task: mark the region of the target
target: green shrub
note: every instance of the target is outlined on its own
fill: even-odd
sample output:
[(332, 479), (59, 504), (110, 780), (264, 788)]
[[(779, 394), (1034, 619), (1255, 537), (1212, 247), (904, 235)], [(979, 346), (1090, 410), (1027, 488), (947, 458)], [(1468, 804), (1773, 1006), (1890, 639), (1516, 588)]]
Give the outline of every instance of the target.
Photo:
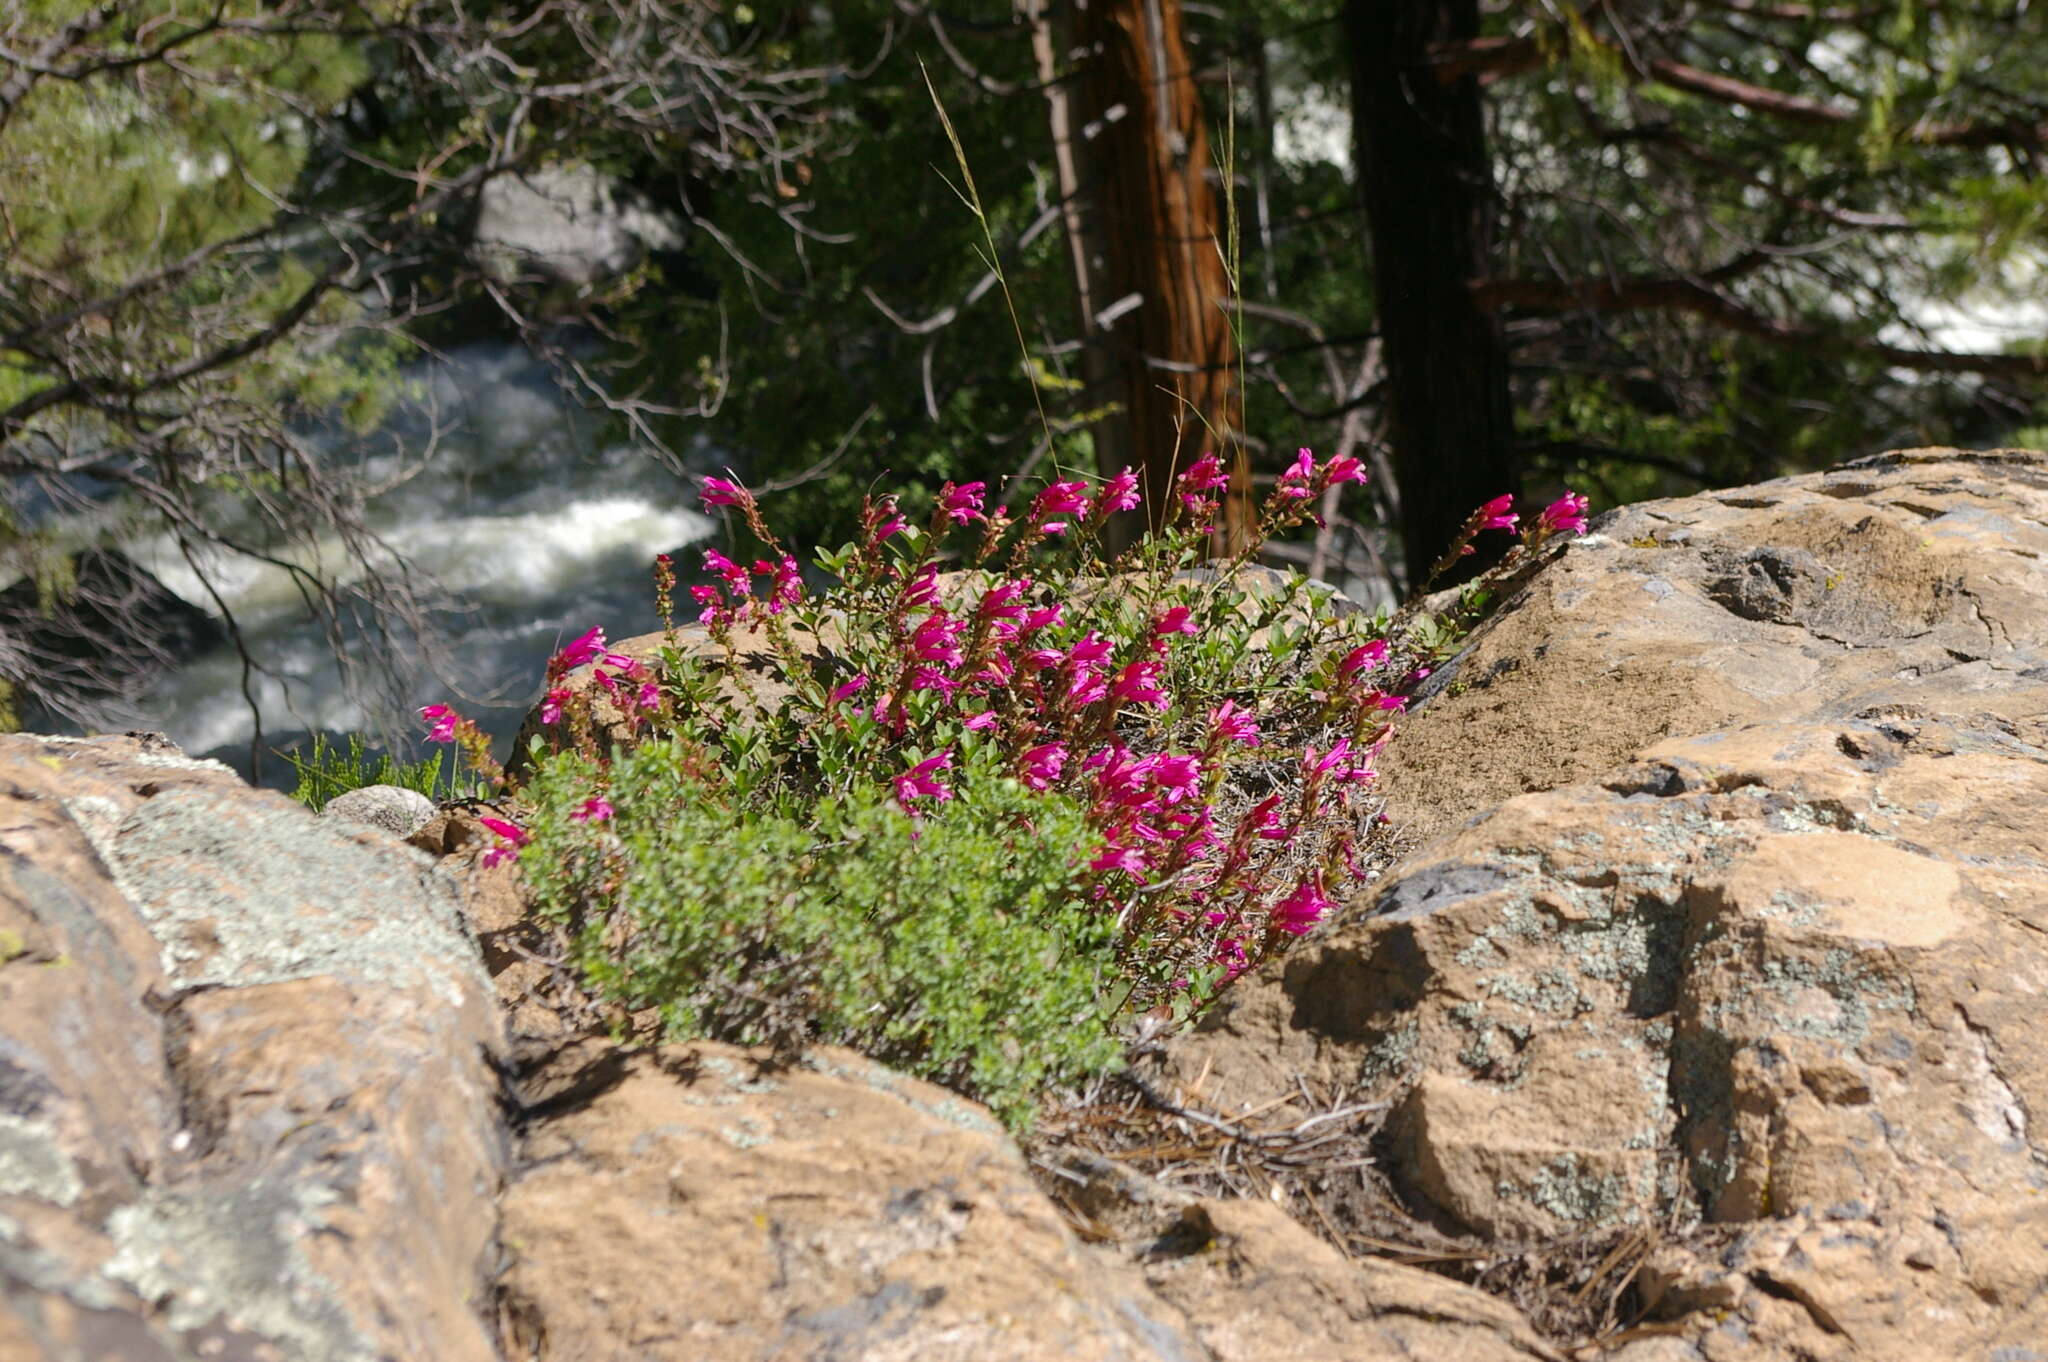
[(609, 769), (608, 817), (589, 816), (597, 770), (572, 753), (548, 761), (528, 790), (530, 851), (521, 858), (542, 912), (574, 931), (576, 961), (597, 994), (632, 1008), (657, 1007), (669, 1034), (792, 1048), (814, 1042), (838, 1043), (978, 1097), (1014, 1126), (1027, 1122), (1036, 1091), (1110, 1067), (1121, 1054), (1110, 1028), (1115, 921), (1081, 893), (1080, 874), (1097, 839), (1076, 801), (1030, 790), (992, 767), (960, 782), (960, 796), (915, 819), (875, 789), (817, 803), (806, 817), (740, 812), (692, 769), (691, 752), (675, 741), (653, 741), (615, 759)]

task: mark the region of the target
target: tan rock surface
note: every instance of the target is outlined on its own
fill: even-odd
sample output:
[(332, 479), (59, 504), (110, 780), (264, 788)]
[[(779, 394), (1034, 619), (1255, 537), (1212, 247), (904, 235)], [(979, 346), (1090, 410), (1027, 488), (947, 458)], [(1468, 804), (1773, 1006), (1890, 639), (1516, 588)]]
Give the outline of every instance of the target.
[(0, 1273), (0, 1356), (70, 1362), (115, 1358), (438, 1359), (483, 1362), (496, 1356), (484, 1317), (492, 1215), (503, 1154), (491, 1062), (501, 1046), (499, 1020), (448, 886), (428, 861), (387, 834), (319, 820), (281, 795), (250, 790), (216, 763), (188, 760), (158, 738), (70, 740), (0, 736)]
[(1230, 1110), (1264, 1101), (1301, 1075), (1393, 1102), (1386, 1169), (1416, 1215), (1489, 1242), (1538, 1245), (1627, 1224), (1680, 1231), (1652, 1256), (1638, 1288), (1668, 1332), (1622, 1343), (1620, 1359), (2025, 1357), (2048, 1341), (2048, 1048), (2038, 1024), (2048, 970), (2048, 464), (2041, 456), (1914, 453), (1730, 493), (1632, 507), (1604, 520), (1477, 634), (1383, 763), (1393, 809), (1414, 808), (1434, 839), (1334, 927), (1244, 989), (1176, 1050), (1168, 1073)]
[(1272, 1362), (1319, 1354), (1367, 1362), (1424, 1357), (1452, 1362), (1534, 1362), (1555, 1357), (1511, 1308), (1474, 1290), (1410, 1267), (1350, 1263), (1274, 1207), (1206, 1201), (1160, 1192), (1148, 1228), (1117, 1251), (1080, 1245), (1032, 1179), (1016, 1148), (980, 1107), (842, 1050), (818, 1050), (798, 1068), (764, 1069), (750, 1052), (706, 1043), (627, 1053), (599, 1041), (568, 1048), (530, 1079), (523, 1095), (533, 1106), (521, 1173), (505, 1197), (503, 1236), (512, 1263), (502, 1282), (512, 1356), (585, 1362), (836, 1358), (927, 1362), (1105, 1358)]

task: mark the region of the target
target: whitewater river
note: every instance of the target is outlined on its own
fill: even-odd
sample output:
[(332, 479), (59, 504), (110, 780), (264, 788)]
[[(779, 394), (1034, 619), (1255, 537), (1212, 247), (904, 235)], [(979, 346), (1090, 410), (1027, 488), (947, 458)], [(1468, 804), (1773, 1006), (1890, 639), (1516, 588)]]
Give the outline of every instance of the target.
[[(365, 471), (392, 486), (372, 503), (368, 519), (390, 545), (438, 583), (453, 609), (438, 618), (439, 646), (414, 657), (422, 673), (403, 705), (452, 702), (500, 737), (510, 735), (537, 694), (546, 658), (560, 643), (599, 623), (618, 639), (658, 628), (649, 573), (652, 557), (705, 537), (714, 523), (697, 512), (689, 482), (643, 452), (595, 439), (595, 420), (564, 402), (546, 373), (514, 347), (481, 344), (455, 352), (451, 363), (420, 367), (410, 376), (417, 391), (385, 426), (399, 451), (371, 456)], [(274, 674), (251, 677), (267, 748), (285, 747), (314, 730), (375, 732), (392, 718), (348, 683), (284, 571), (232, 559), (215, 569), (215, 586), (234, 611), (252, 651)], [(216, 756), (247, 773), (255, 717), (243, 695), (243, 664), (230, 649), (176, 670), (146, 698), (143, 718), (192, 753)], [(212, 609), (203, 587), (167, 542), (143, 542), (130, 550), (179, 595)], [(286, 774), (276, 758), (266, 758), (263, 776), (275, 784)], [(438, 425), (441, 435), (427, 458), (428, 432)]]

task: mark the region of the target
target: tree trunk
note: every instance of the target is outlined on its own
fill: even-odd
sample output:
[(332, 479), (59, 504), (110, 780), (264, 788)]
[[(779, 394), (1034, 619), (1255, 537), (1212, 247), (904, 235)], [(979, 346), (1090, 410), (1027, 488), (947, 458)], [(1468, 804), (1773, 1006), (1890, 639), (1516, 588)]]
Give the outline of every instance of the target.
[[(1082, 341), (1081, 362), (1084, 408), (1112, 407), (1092, 424), (1098, 472), (1107, 478), (1138, 461), (1132, 451), (1130, 426), (1121, 404), (1120, 378), (1099, 317), (1108, 299), (1106, 246), (1101, 237), (1102, 214), (1088, 211), (1089, 178), (1084, 166), (1094, 170), (1092, 151), (1077, 131), (1076, 96), (1060, 58), (1073, 50), (1070, 7), (1049, 0), (1024, 0), (1024, 11), (1031, 28), (1035, 72), (1046, 102), (1069, 265)], [(1114, 532), (1123, 527), (1112, 526), (1111, 540), (1129, 538)]]
[[(1102, 254), (1095, 314), (1084, 322), (1110, 357), (1109, 368), (1151, 521), (1158, 526), (1171, 511), (1173, 478), (1205, 451), (1215, 450), (1234, 472), (1219, 531), (1219, 550), (1234, 551), (1249, 536), (1251, 499), (1242, 436), (1242, 410), (1216, 201), (1207, 178), (1211, 152), (1183, 36), (1179, 0), (1074, 0), (1071, 37), (1080, 63), (1077, 97), (1081, 175), (1095, 216), (1087, 238)], [(1139, 305), (1121, 312), (1118, 304), (1134, 295)]]
[[(1403, 551), (1410, 588), (1418, 584), (1479, 503), (1519, 487), (1507, 351), (1499, 319), (1476, 304), (1471, 284), (1491, 274), (1495, 197), (1477, 76), (1440, 81), (1427, 62), (1429, 44), (1469, 40), (1479, 33), (1479, 0), (1345, 0), (1344, 23), (1351, 77), (1357, 188), (1370, 232), (1378, 314), (1390, 396), (1388, 435), (1400, 488)], [(1481, 542), (1479, 556), (1464, 560), (1470, 571), (1486, 562), (1489, 544)]]

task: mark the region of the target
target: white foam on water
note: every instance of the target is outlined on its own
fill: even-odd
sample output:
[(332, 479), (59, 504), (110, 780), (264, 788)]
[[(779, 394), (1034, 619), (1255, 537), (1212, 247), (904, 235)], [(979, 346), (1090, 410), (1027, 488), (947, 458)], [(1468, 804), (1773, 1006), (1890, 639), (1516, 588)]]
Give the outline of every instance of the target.
[[(653, 456), (623, 445), (597, 447), (590, 439), (591, 417), (562, 398), (543, 369), (515, 347), (483, 344), (458, 352), (450, 363), (419, 366), (406, 377), (412, 393), (380, 431), (381, 447), (357, 459), (358, 472), (388, 489), (365, 506), (364, 518), (386, 547), (456, 610), (437, 619), (439, 649), (452, 674), (423, 678), (406, 705), (471, 697), (497, 697), (498, 710), (466, 704), (490, 732), (510, 731), (540, 680), (547, 656), (565, 639), (595, 624), (620, 636), (654, 627), (651, 559), (706, 537), (715, 523), (695, 510), (692, 486)], [(205, 583), (167, 534), (134, 538), (123, 546), (171, 590), (213, 613), (218, 593), (266, 670), (247, 679), (267, 734), (312, 729), (374, 732), (397, 717), (343, 674), (289, 567), (294, 566), (347, 583), (362, 575), (337, 536), (279, 551), (280, 566), (230, 554), (204, 558)], [(226, 648), (178, 669), (149, 695), (144, 719), (194, 754), (246, 747), (255, 730), (239, 655)]]

